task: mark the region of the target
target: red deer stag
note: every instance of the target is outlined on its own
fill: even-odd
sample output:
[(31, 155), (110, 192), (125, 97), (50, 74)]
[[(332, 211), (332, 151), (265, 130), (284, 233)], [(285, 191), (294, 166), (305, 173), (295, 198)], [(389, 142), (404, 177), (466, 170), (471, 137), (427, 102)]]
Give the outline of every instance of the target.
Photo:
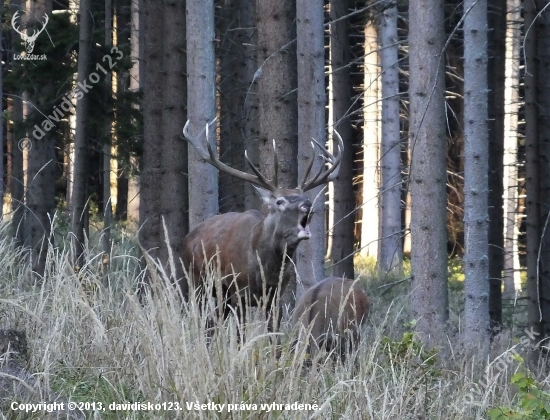
[(353, 280), (334, 277), (329, 277), (308, 289), (299, 300), (292, 317), (292, 324), (302, 326), (306, 330), (310, 331), (308, 348), (312, 359), (320, 349), (324, 348), (328, 351), (336, 350), (337, 354), (344, 358), (347, 350), (359, 342), (361, 325), (365, 322), (369, 309), (369, 302), (365, 294)]
[[(268, 215), (264, 216), (258, 210), (249, 210), (242, 213), (231, 212), (211, 217), (197, 226), (184, 238), (183, 249), (183, 259), (190, 272), (194, 288), (198, 289), (205, 280), (204, 271), (205, 264), (215, 257), (221, 273), (224, 314), (229, 314), (229, 305), (238, 310), (239, 304), (257, 306), (262, 297), (267, 296), (266, 309), (270, 311), (279, 286), (282, 293), (295, 271), (291, 261), (300, 242), (311, 237), (309, 225), (312, 215), (312, 203), (304, 194), (304, 192), (333, 180), (337, 175), (344, 143), (338, 133), (334, 132), (338, 140), (338, 153), (334, 156), (315, 140), (324, 160), (331, 165), (328, 169), (323, 165), (311, 179), (307, 180), (313, 165), (315, 154), (310, 159), (302, 182), (294, 189), (279, 188), (277, 178), (278, 160), (274, 149), (274, 179), (269, 180), (252, 164), (245, 151), (245, 158), (255, 175), (232, 168), (222, 162), (215, 156), (214, 149), (208, 138), (208, 123), (200, 136), (205, 135), (208, 153), (204, 150), (199, 141), (188, 133), (189, 120), (183, 130), (184, 137), (197, 151), (202, 158), (217, 169), (254, 185), (256, 190), (268, 209)], [(272, 322), (276, 324), (279, 320), (273, 318)]]

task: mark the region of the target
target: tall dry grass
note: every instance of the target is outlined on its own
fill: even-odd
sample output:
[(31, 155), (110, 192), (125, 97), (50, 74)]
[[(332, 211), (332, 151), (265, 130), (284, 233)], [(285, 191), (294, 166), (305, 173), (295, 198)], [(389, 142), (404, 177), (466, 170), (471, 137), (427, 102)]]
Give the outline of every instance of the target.
[[(514, 392), (507, 379), (516, 367), (512, 364), (502, 371), (493, 371), (489, 382), (480, 364), (463, 355), (451, 337), (446, 347), (433, 357), (425, 350), (403, 344), (404, 323), (411, 320), (406, 284), (387, 293), (375, 288), (376, 280), (364, 284), (371, 292), (372, 309), (359, 347), (353, 356), (342, 363), (323, 353), (310, 366), (304, 342), (292, 350), (295, 333), (284, 321), (280, 333), (270, 333), (259, 311), (252, 313), (244, 326), (232, 315), (210, 332), (207, 316), (193, 300), (185, 306), (169, 274), (153, 269), (151, 291), (140, 302), (135, 293), (143, 276), (137, 258), (138, 252), (132, 238), (120, 237), (113, 248), (109, 270), (104, 266), (100, 251), (92, 245), (88, 246), (89, 261), (77, 274), (73, 271), (67, 251), (55, 247), (48, 256), (48, 273), (43, 282), (34, 283), (24, 253), (15, 249), (4, 230), (0, 242), (0, 326), (25, 330), (28, 337), (30, 358), (27, 366), (44, 389), (52, 389), (66, 400), (102, 403), (105, 410), (87, 411), (88, 418), (99, 419), (401, 419), (483, 419), (488, 406), (511, 404)], [(109, 404), (126, 402), (178, 403), (181, 411), (112, 411)], [(318, 404), (318, 411), (260, 410), (260, 404), (290, 404), (295, 403)], [(0, 418), (43, 419), (40, 413), (32, 415), (15, 412), (4, 406)], [(226, 404), (223, 411), (187, 409), (187, 403)], [(498, 352), (504, 352), (510, 340), (502, 340)], [(230, 413), (227, 404), (237, 404)], [(245, 404), (257, 404), (257, 410)], [(457, 330), (459, 316), (455, 314)]]

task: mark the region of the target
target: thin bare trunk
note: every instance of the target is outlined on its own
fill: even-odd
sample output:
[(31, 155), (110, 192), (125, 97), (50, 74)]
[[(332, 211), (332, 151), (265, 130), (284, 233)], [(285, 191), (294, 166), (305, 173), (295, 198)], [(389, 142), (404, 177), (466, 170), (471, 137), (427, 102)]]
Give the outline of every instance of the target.
[(488, 198), (488, 208), (489, 224), (488, 228), (489, 248), (488, 253), (490, 293), (489, 298), (489, 310), (493, 334), (497, 333), (502, 322), (502, 282), (504, 266), (503, 209), (503, 175), (504, 119), (505, 53), (506, 23), (506, 0), (490, 0), (488, 3), (490, 12), (487, 17), (489, 25), (488, 38), (488, 72), (491, 76), (488, 80), (488, 88), (491, 93), (488, 97), (488, 152), (491, 159), (488, 176), (489, 193)]
[[(88, 179), (89, 171), (88, 148), (88, 138), (89, 99), (85, 91), (78, 101), (76, 107), (75, 157), (74, 164), (74, 178), (71, 212), (72, 250), (75, 263), (80, 266), (84, 263), (84, 247), (85, 239), (88, 234)], [(88, 84), (91, 48), (91, 15), (90, 0), (80, 0), (80, 16), (78, 66), (78, 83), (84, 86)]]
[[(25, 244), (30, 248), (31, 266), (34, 273), (40, 278), (44, 276), (46, 268), (46, 261), (48, 249), (52, 240), (51, 233), (51, 225), (55, 208), (55, 169), (56, 165), (55, 144), (55, 139), (48, 129), (44, 130), (38, 124), (29, 129), (28, 137), (30, 140), (25, 148), (27, 157), (27, 174), (25, 184), (26, 188), (25, 235)], [(31, 95), (24, 95), (27, 102), (27, 111), (26, 118), (33, 120), (40, 120), (38, 109), (42, 110), (51, 107), (52, 87), (49, 85), (38, 87)], [(36, 17), (42, 16), (46, 13), (51, 14), (52, 4), (50, 0), (33, 2), (32, 9), (27, 14), (29, 18), (29, 24), (37, 24)], [(25, 169), (25, 153), (24, 155), (24, 171)]]
[[(105, 142), (103, 146), (103, 154), (102, 158), (103, 166), (103, 221), (102, 244), (102, 250), (106, 255), (110, 255), (111, 247), (111, 230), (113, 209), (111, 195), (111, 161), (112, 131), (110, 114), (108, 111), (103, 122), (104, 126), (104, 130)], [(112, 0), (105, 0), (105, 47), (110, 50), (112, 46), (112, 34), (113, 30), (112, 15)], [(109, 72), (106, 76), (105, 83), (105, 97), (107, 105), (111, 102), (112, 90), (112, 73)]]
[[(324, 67), (325, 63), (324, 46), (324, 17), (323, 0), (296, 0), (297, 37), (298, 103), (298, 130), (299, 134), (298, 149), (298, 177), (302, 178), (307, 167), (306, 163), (311, 155), (311, 138), (315, 139), (322, 144), (326, 142), (325, 119), (325, 108), (326, 104)], [(312, 202), (315, 215), (310, 224), (310, 229), (312, 233), (312, 240), (306, 242), (297, 249), (298, 270), (303, 286), (308, 288), (325, 277), (324, 269), (325, 247), (325, 198), (324, 187), (317, 187), (306, 194)], [(311, 173), (317, 173), (318, 168), (325, 163), (316, 158), (316, 162)]]
[[(330, 4), (330, 18), (332, 22), (330, 30), (330, 87), (329, 124), (340, 133), (343, 139), (352, 139), (352, 133), (351, 120), (349, 114), (352, 107), (352, 87), (349, 64), (350, 60), (349, 20), (343, 17), (348, 14), (348, 1), (332, 0)], [(345, 148), (338, 176), (329, 186), (329, 191), (333, 199), (331, 203), (334, 207), (328, 210), (332, 213), (332, 223), (329, 223), (329, 233), (332, 237), (331, 257), (334, 264), (332, 274), (338, 277), (354, 278), (354, 255), (355, 199), (353, 187), (353, 149), (349, 142)]]
[(382, 136), (381, 155), (380, 230), (381, 240), (379, 248), (378, 262), (380, 270), (387, 272), (394, 269), (401, 273), (403, 255), (401, 193), (401, 162), (399, 106), (398, 50), (397, 29), (397, 6), (389, 0), (382, 4), (383, 10), (379, 29), (380, 39), (381, 82), (382, 88)]
[(537, 92), (538, 96), (537, 104), (539, 113), (538, 117), (539, 171), (539, 195), (540, 205), (539, 209), (540, 237), (540, 245), (537, 253), (538, 267), (539, 313), (542, 336), (538, 339), (544, 339), (544, 346), (550, 337), (550, 79), (548, 75), (550, 71), (550, 46), (548, 42), (550, 38), (550, 9), (546, 0), (538, 0), (536, 3), (539, 14), (536, 19), (538, 41), (538, 48), (536, 53), (539, 69), (539, 75)]
[[(213, 120), (216, 115), (215, 104), (215, 87), (214, 22), (214, 9), (213, 0), (186, 0), (187, 52), (187, 90), (188, 118), (190, 122), (189, 131), (196, 135), (204, 129), (206, 124)], [(193, 228), (203, 221), (218, 213), (218, 183), (216, 171), (212, 166), (204, 162), (193, 148), (189, 147), (188, 157), (189, 165), (188, 169), (189, 177), (189, 228)], [(214, 141), (216, 130), (214, 126), (210, 131), (210, 141)]]
[(361, 257), (377, 258), (378, 252), (379, 230), (379, 170), (380, 148), (380, 132), (379, 81), (380, 73), (378, 63), (378, 44), (376, 28), (370, 20), (365, 27), (364, 92), (364, 111), (363, 180), (362, 193), (363, 197), (361, 231)]
[(542, 230), (540, 216), (540, 204), (541, 206), (539, 160), (540, 156), (539, 143), (539, 114), (537, 89), (539, 89), (539, 72), (537, 54), (539, 40), (538, 35), (538, 26), (535, 20), (537, 9), (533, 1), (524, 2), (524, 30), (530, 29), (525, 36), (524, 44), (525, 64), (526, 68), (524, 85), (525, 89), (525, 120), (526, 176), (526, 217), (527, 264), (528, 320), (530, 325), (536, 333), (543, 334), (543, 324), (541, 314), (541, 285), (539, 273), (538, 255)]
[(140, 226), (139, 233), (139, 241), (144, 250), (155, 260), (159, 257), (163, 238), (160, 207), (161, 199), (161, 181), (160, 176), (162, 169), (162, 144), (158, 129), (162, 126), (162, 114), (163, 58), (163, 36), (164, 32), (163, 3), (158, 1), (150, 0), (144, 0), (144, 29), (145, 33), (144, 46), (144, 92), (142, 104), (144, 124), (144, 135), (142, 159), (140, 163), (140, 181), (141, 185), (140, 194), (141, 201), (139, 219)]
[(465, 283), (465, 341), (472, 350), (481, 351), (480, 357), (484, 357), (488, 348), (490, 333), (489, 304), (488, 229), (488, 146), (487, 119), (488, 115), (487, 102), (488, 98), (487, 65), (487, 0), (466, 0), (464, 6), (467, 12), (464, 22), (464, 119), (465, 150), (464, 195), (465, 252), (464, 259)]
[(418, 0), (409, 3), (409, 60), (410, 82), (409, 87), (410, 109), (410, 140), (411, 154), (410, 187), (412, 204), (411, 225), (412, 244), (411, 265), (413, 278), (412, 283), (411, 298), (417, 322), (416, 329), (425, 343), (439, 342), (442, 338), (442, 331), (448, 318), (446, 198), (446, 136), (444, 91), (445, 91), (443, 50), (445, 37), (443, 3), (437, 0)]
[[(156, 129), (162, 134), (161, 161), (162, 174), (159, 173), (161, 194), (162, 194), (159, 210), (168, 231), (167, 239), (162, 228), (160, 258), (163, 265), (168, 263), (171, 253), (176, 272), (171, 274), (177, 279), (183, 278), (183, 270), (179, 260), (183, 252), (183, 239), (189, 230), (189, 220), (185, 210), (189, 208), (189, 200), (187, 177), (187, 145), (181, 138), (183, 127), (187, 118), (186, 105), (190, 104), (189, 108), (200, 109), (200, 101), (195, 98), (194, 102), (188, 102), (187, 91), (188, 84), (192, 77), (186, 80), (186, 56), (185, 52), (186, 38), (185, 4), (181, 1), (164, 0), (163, 5), (164, 22), (165, 29), (162, 49), (163, 53), (162, 100), (162, 126)], [(208, 102), (208, 95), (204, 95), (202, 101)], [(189, 172), (194, 179), (195, 174), (190, 168)], [(204, 25), (208, 26), (209, 22), (205, 17)], [(189, 15), (195, 12), (189, 9)], [(208, 184), (204, 184), (204, 189), (208, 188)], [(209, 39), (211, 49), (213, 42)], [(213, 86), (210, 91), (213, 97)], [(204, 3), (205, 8), (209, 7)]]
[(297, 118), (298, 114), (296, 98), (297, 81), (296, 48), (295, 40), (296, 34), (295, 20), (296, 12), (296, 2), (292, 0), (264, 0), (257, 3), (258, 31), (258, 68), (256, 72), (258, 87), (260, 137), (259, 142), (259, 152), (262, 169), (268, 178), (272, 178), (274, 172), (272, 139), (276, 141), (279, 160), (279, 184), (286, 187), (292, 188), (297, 185), (298, 177), (296, 159), (298, 152), (297, 137), (298, 127)]
[(515, 299), (516, 292), (521, 290), (520, 268), (518, 248), (519, 221), (518, 214), (519, 207), (518, 200), (518, 124), (519, 100), (521, 28), (522, 21), (521, 14), (521, 0), (508, 0), (506, 43), (506, 65), (504, 139), (503, 178), (504, 184), (503, 188), (504, 216), (504, 249), (505, 253), (504, 270), (504, 287), (503, 296), (508, 299)]
[[(133, 64), (130, 70), (130, 90), (136, 92), (140, 90), (142, 82), (141, 77), (143, 74), (139, 71), (143, 65), (143, 40), (141, 35), (143, 31), (142, 21), (141, 17), (143, 12), (143, 0), (133, 0), (131, 3), (131, 27), (130, 31), (131, 53)], [(127, 217), (127, 220), (130, 227), (137, 228), (139, 221), (139, 216), (140, 198), (139, 191), (140, 187), (139, 182), (139, 174), (133, 170), (128, 175)], [(139, 167), (136, 157), (130, 157), (130, 162), (132, 169)]]
[[(220, 48), (220, 70), (221, 74), (220, 87), (220, 156), (222, 161), (232, 167), (244, 171), (248, 170), (244, 157), (245, 148), (249, 157), (254, 156), (257, 164), (257, 151), (258, 123), (257, 114), (258, 110), (257, 95), (253, 81), (256, 68), (256, 52), (251, 46), (257, 44), (255, 27), (256, 7), (255, 2), (243, 0), (224, 0), (221, 12), (221, 24), (220, 37), (222, 41)], [(250, 203), (251, 199), (255, 194), (250, 184), (222, 172), (219, 176), (219, 196), (220, 213), (231, 211), (244, 211), (247, 207), (247, 199)]]

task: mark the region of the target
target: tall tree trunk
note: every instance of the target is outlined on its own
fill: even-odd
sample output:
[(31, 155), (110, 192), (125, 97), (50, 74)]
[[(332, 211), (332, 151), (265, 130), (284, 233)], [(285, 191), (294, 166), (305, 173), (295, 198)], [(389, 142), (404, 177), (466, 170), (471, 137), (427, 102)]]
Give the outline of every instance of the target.
[[(298, 106), (298, 130), (299, 134), (298, 149), (298, 178), (303, 178), (308, 161), (312, 154), (311, 143), (312, 138), (324, 145), (326, 141), (325, 118), (326, 99), (325, 94), (325, 76), (324, 67), (325, 63), (324, 44), (324, 11), (323, 0), (297, 0), (296, 5), (297, 34)], [(325, 239), (325, 187), (321, 186), (309, 191), (307, 195), (313, 203), (313, 210), (315, 214), (310, 224), (310, 228), (313, 239), (306, 242), (297, 249), (298, 271), (304, 287), (309, 287), (324, 278)], [(317, 173), (319, 167), (325, 163), (317, 159), (311, 173)], [(348, 137), (346, 147), (351, 148)], [(353, 231), (349, 231), (349, 235), (353, 235)]]
[[(142, 104), (144, 117), (144, 147), (141, 168), (140, 242), (149, 255), (166, 267), (166, 271), (176, 280), (181, 278), (183, 274), (179, 258), (182, 253), (182, 241), (188, 230), (188, 220), (185, 213), (188, 207), (186, 174), (187, 170), (187, 146), (180, 138), (186, 116), (185, 109), (186, 101), (185, 58), (185, 3), (180, 1), (166, 0), (162, 2), (150, 2), (146, 0), (144, 4), (145, 18), (144, 71), (139, 74), (144, 76), (144, 100)], [(186, 293), (186, 282), (182, 282), (183, 292)], [(166, 227), (168, 237), (164, 236)], [(174, 258), (170, 262), (170, 254)], [(174, 272), (168, 267), (174, 267)]]
[(332, 214), (333, 223), (329, 223), (332, 237), (332, 248), (333, 276), (354, 278), (354, 262), (353, 253), (354, 249), (355, 205), (355, 199), (353, 187), (353, 160), (354, 156), (351, 142), (352, 136), (351, 120), (349, 115), (352, 105), (352, 88), (349, 63), (350, 63), (349, 20), (345, 17), (348, 13), (348, 2), (340, 0), (330, 0), (330, 18), (332, 22), (330, 29), (330, 102), (329, 111), (332, 115), (329, 124), (347, 141), (338, 176), (329, 187), (329, 191), (333, 198), (333, 205)]
[[(50, 234), (55, 206), (55, 169), (56, 165), (55, 146), (55, 139), (50, 131), (41, 131), (34, 127), (29, 129), (28, 138), (27, 157), (28, 161), (26, 183), (26, 198), (25, 245), (29, 247), (31, 252), (31, 266), (34, 273), (39, 277), (43, 277), (45, 273), (48, 248), (53, 239)], [(27, 97), (29, 104), (27, 118), (31, 120), (42, 120), (42, 115), (38, 110), (51, 109), (51, 98), (53, 94), (51, 86), (41, 86)], [(36, 17), (42, 17), (44, 13), (51, 14), (52, 6), (51, 0), (33, 2), (29, 15), (29, 24), (41, 24), (36, 21)]]
[[(71, 217), (72, 245), (73, 257), (76, 264), (81, 266), (84, 262), (84, 247), (85, 239), (88, 234), (88, 178), (89, 174), (88, 143), (89, 97), (85, 92), (77, 102), (76, 110), (75, 154), (74, 163), (74, 181), (71, 202)], [(79, 45), (78, 60), (78, 84), (86, 86), (90, 74), (91, 38), (91, 5), (90, 0), (81, 0), (80, 5)]]
[(255, 76), (258, 84), (259, 118), (260, 136), (258, 145), (261, 164), (261, 168), (268, 179), (272, 179), (274, 173), (272, 140), (276, 140), (279, 163), (279, 185), (294, 189), (298, 181), (297, 161), (298, 149), (297, 139), (298, 125), (298, 112), (296, 99), (297, 79), (297, 65), (295, 51), (296, 25), (295, 27), (296, 5), (296, 0), (263, 0), (257, 3), (258, 64)]
[[(191, 134), (198, 134), (216, 116), (215, 103), (215, 68), (214, 41), (215, 37), (214, 28), (214, 9), (213, 0), (187, 0), (187, 72), (188, 76), (187, 81), (188, 95), (187, 100), (188, 108), (189, 130)], [(202, 160), (193, 148), (189, 146), (189, 224), (191, 229), (203, 221), (218, 213), (218, 184), (216, 171), (213, 167)], [(215, 127), (210, 127), (210, 141), (215, 143), (216, 131)]]
[[(249, 157), (253, 156), (257, 159), (257, 139), (258, 133), (257, 106), (257, 94), (253, 81), (256, 68), (256, 51), (250, 47), (256, 44), (256, 7), (255, 2), (240, 0), (224, 0), (220, 18), (221, 23), (220, 36), (221, 40), (220, 53), (220, 87), (220, 157), (223, 162), (242, 171), (246, 171), (247, 167), (244, 157), (245, 148)], [(247, 207), (247, 203), (254, 194), (252, 185), (222, 172), (219, 175), (219, 204), (221, 213), (232, 211), (244, 211)]]
[[(143, 38), (142, 34), (144, 33), (142, 21), (143, 7), (143, 0), (135, 0), (131, 2), (131, 28), (130, 32), (131, 54), (133, 64), (130, 70), (130, 90), (134, 92), (139, 91), (143, 82), (141, 78), (143, 75), (142, 69), (143, 65)], [(127, 218), (130, 227), (137, 227), (139, 222), (140, 197), (139, 192), (140, 187), (139, 182), (139, 174), (133, 170), (128, 174)], [(131, 156), (130, 161), (132, 169), (138, 168), (138, 160)]]
[(410, 138), (411, 156), (410, 185), (412, 205), (411, 224), (412, 245), (411, 266), (413, 275), (411, 297), (417, 323), (416, 329), (425, 343), (440, 342), (443, 327), (448, 318), (447, 259), (446, 190), (446, 145), (444, 61), (442, 57), (445, 37), (443, 3), (437, 0), (418, 0), (409, 3), (409, 68), (410, 76), (409, 93), (411, 118), (410, 123)]
[[(17, 245), (23, 245), (24, 235), (23, 236), (24, 228), (23, 224), (24, 218), (24, 200), (25, 190), (23, 166), (23, 145), (32, 143), (21, 141), (26, 137), (23, 119), (23, 103), (22, 98), (23, 92), (16, 90), (12, 99), (12, 118), (13, 122), (12, 129), (12, 143), (11, 150), (12, 154), (11, 159), (12, 164), (11, 177), (11, 198), (13, 215), (12, 220), (13, 234)], [(13, 14), (21, 9), (21, 0), (15, 0), (10, 3), (10, 12)], [(14, 29), (12, 32), (12, 51), (15, 52), (18, 45), (19, 37)]]
[(380, 269), (385, 273), (395, 268), (399, 273), (402, 269), (403, 249), (401, 195), (401, 163), (399, 105), (400, 100), (399, 94), (397, 21), (397, 6), (390, 0), (382, 2), (383, 10), (379, 29), (380, 39), (381, 80), (382, 88), (382, 124), (381, 167), (380, 214), (381, 239), (379, 250), (378, 264)]
[(538, 255), (541, 235), (540, 214), (540, 206), (541, 200), (539, 178), (540, 180), (539, 164), (540, 152), (539, 148), (538, 105), (537, 90), (539, 86), (539, 73), (537, 56), (538, 36), (538, 26), (534, 20), (537, 12), (534, 2), (529, 1), (524, 3), (524, 25), (525, 31), (530, 30), (525, 35), (524, 43), (525, 65), (525, 131), (526, 165), (526, 214), (527, 266), (528, 318), (529, 323), (536, 333), (542, 334), (542, 320), (540, 316), (540, 307), (541, 285), (539, 276)]
[(505, 91), (504, 142), (503, 171), (504, 233), (504, 285), (503, 296), (508, 299), (515, 299), (516, 291), (521, 290), (520, 268), (518, 248), (518, 239), (519, 229), (517, 216), (518, 212), (518, 123), (519, 103), (520, 67), (521, 22), (521, 0), (508, 0), (505, 69), (506, 74)]
[(490, 294), (489, 295), (489, 310), (491, 322), (491, 329), (494, 335), (499, 331), (502, 320), (502, 283), (504, 266), (503, 207), (503, 179), (504, 113), (505, 59), (506, 23), (506, 0), (490, 0), (488, 3), (490, 12), (487, 16), (489, 25), (488, 38), (488, 72), (491, 76), (488, 80), (488, 88), (491, 93), (488, 97), (488, 153), (491, 159), (488, 176), (489, 193), (488, 198), (488, 213), (489, 219), (488, 234), (489, 246), (488, 253)]
[[(298, 130), (297, 79), (296, 34), (296, 0), (263, 0), (256, 2), (258, 59), (256, 71), (254, 77), (257, 82), (258, 101), (259, 105), (258, 120), (259, 129), (258, 150), (260, 169), (268, 179), (273, 179), (274, 165), (272, 140), (276, 141), (276, 153), (279, 161), (278, 172), (278, 182), (281, 187), (294, 188), (298, 182), (298, 143), (297, 136)], [(291, 278), (281, 299), (285, 305), (293, 306), (296, 289), (296, 278)], [(301, 244), (296, 254), (296, 259), (299, 260)]]
[[(102, 246), (102, 250), (106, 255), (110, 255), (111, 247), (111, 230), (113, 210), (111, 192), (111, 165), (112, 131), (112, 123), (109, 111), (107, 112), (103, 121), (104, 127), (103, 129), (105, 138), (103, 146), (103, 153), (102, 160), (103, 166), (102, 170), (103, 174), (103, 219)], [(105, 26), (104, 31), (105, 43), (106, 49), (110, 50), (112, 46), (113, 19), (112, 0), (105, 0)], [(105, 95), (106, 103), (109, 107), (112, 100), (112, 73), (110, 72), (106, 75), (105, 84)]]
[[(163, 6), (165, 32), (162, 48), (163, 52), (162, 105), (162, 125), (156, 129), (162, 133), (161, 164), (162, 170), (160, 189), (162, 194), (160, 211), (165, 221), (169, 237), (165, 239), (164, 228), (161, 233), (162, 243), (160, 256), (162, 264), (167, 264), (171, 252), (173, 256), (173, 262), (176, 272), (171, 274), (177, 279), (182, 278), (183, 272), (179, 259), (183, 252), (183, 239), (189, 230), (189, 220), (186, 211), (189, 207), (189, 201), (187, 177), (187, 145), (181, 138), (187, 115), (186, 110), (187, 103), (192, 103), (194, 107), (199, 107), (198, 102), (188, 102), (187, 94), (186, 65), (186, 56), (185, 52), (186, 40), (185, 1), (164, 0)], [(207, 95), (204, 95), (203, 101), (208, 101)], [(213, 49), (212, 40), (208, 40)], [(166, 243), (168, 239), (170, 247)], [(205, 25), (209, 24), (207, 19)], [(189, 173), (194, 174), (190, 169)]]
[(489, 316), (488, 217), (488, 146), (487, 119), (488, 115), (487, 104), (488, 97), (487, 66), (487, 0), (466, 0), (464, 6), (466, 15), (464, 21), (464, 133), (465, 137), (464, 206), (465, 246), (464, 264), (465, 276), (465, 341), (472, 349), (482, 349), (482, 357), (487, 353), (490, 334)]
[[(2, 151), (2, 157), (0, 161), (0, 220), (3, 219), (3, 213), (5, 189), (5, 180), (4, 175), (5, 171), (4, 164), (3, 152), (5, 143), (4, 134), (4, 123), (3, 118), (0, 121), (0, 151)], [(4, 115), (3, 86), (3, 69), (2, 60), (0, 60), (0, 115)], [(0, 45), (3, 45), (3, 41), (4, 37), (2, 29), (2, 25), (0, 25)], [(2, 15), (0, 12), (0, 22), (2, 22)]]
[(538, 78), (537, 99), (537, 104), (539, 112), (538, 119), (539, 171), (539, 197), (540, 243), (537, 258), (540, 263), (538, 268), (539, 312), (540, 326), (542, 336), (538, 339), (544, 339), (543, 345), (545, 346), (550, 335), (550, 80), (547, 76), (550, 71), (550, 47), (548, 43), (550, 36), (550, 9), (547, 1), (538, 0), (536, 3), (538, 15), (535, 22), (539, 42), (536, 54), (539, 68), (539, 75), (546, 75)]
[(163, 61), (163, 35), (165, 31), (163, 9), (163, 2), (151, 0), (144, 0), (144, 66), (144, 81), (143, 88), (144, 92), (142, 104), (144, 124), (144, 132), (143, 151), (140, 169), (140, 181), (141, 185), (140, 196), (141, 200), (139, 218), (140, 227), (139, 232), (139, 240), (142, 247), (155, 261), (160, 255), (160, 249), (162, 245), (163, 231), (161, 220), (161, 191), (162, 155), (163, 139), (159, 130), (162, 126), (162, 89), (164, 76)]
[(361, 257), (378, 257), (379, 239), (379, 170), (380, 148), (380, 132), (379, 81), (380, 73), (378, 63), (378, 41), (376, 28), (370, 20), (365, 26), (364, 93), (364, 136), (363, 155), (362, 212), (361, 235)]

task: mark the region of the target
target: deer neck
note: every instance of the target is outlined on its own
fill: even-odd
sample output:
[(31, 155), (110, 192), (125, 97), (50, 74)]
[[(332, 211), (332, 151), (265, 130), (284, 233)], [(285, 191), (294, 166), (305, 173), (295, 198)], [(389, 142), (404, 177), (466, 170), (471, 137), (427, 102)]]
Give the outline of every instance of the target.
[(284, 257), (292, 258), (295, 252), (297, 245), (292, 246), (288, 245), (278, 219), (269, 214), (258, 227), (259, 231), (256, 237), (259, 238), (257, 250), (262, 261), (273, 260), (274, 264), (282, 265)]

